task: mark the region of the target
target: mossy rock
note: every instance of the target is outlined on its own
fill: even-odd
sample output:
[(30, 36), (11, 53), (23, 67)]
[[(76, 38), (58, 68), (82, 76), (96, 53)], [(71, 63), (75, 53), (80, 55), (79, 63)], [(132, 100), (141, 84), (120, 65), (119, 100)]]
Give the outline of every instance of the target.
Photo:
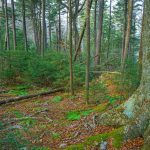
[(109, 105), (109, 103), (103, 103), (105, 104), (101, 104), (93, 108), (93, 111), (96, 112), (101, 112), (106, 110)]
[(67, 148), (65, 149), (68, 150), (84, 150), (85, 147), (91, 147), (95, 146), (96, 148), (97, 144), (97, 143), (101, 143), (102, 141), (106, 141), (110, 138), (113, 138), (113, 144), (114, 148), (115, 148), (119, 149), (123, 141), (123, 136), (124, 138), (123, 133), (124, 129), (122, 128), (123, 127), (116, 129), (108, 133), (101, 134), (89, 137), (82, 143), (75, 145), (70, 146)]

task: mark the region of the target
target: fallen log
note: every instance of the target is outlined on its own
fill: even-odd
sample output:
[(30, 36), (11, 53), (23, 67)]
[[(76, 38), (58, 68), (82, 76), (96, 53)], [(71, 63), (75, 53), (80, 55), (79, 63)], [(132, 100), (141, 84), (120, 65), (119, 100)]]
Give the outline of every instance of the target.
[(11, 98), (0, 100), (0, 105), (9, 104), (10, 103), (19, 101), (32, 98), (40, 96), (42, 96), (54, 93), (64, 91), (64, 88), (59, 88), (57, 89), (56, 89), (48, 91), (35, 94), (28, 95), (24, 96), (22, 96)]
[(0, 90), (0, 94), (6, 93), (10, 90)]

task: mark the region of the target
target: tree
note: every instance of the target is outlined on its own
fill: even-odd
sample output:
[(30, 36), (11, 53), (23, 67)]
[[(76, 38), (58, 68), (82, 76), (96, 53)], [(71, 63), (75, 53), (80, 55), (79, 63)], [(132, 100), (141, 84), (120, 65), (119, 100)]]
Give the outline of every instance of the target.
[(94, 9), (94, 49), (96, 49), (96, 36), (97, 34), (96, 35), (97, 31), (96, 33), (97, 25), (97, 1), (99, 0), (95, 0)]
[(69, 0), (69, 42), (70, 56), (70, 91), (72, 96), (74, 94), (73, 83), (73, 61), (72, 54), (73, 56), (72, 51), (72, 47), (73, 49), (72, 44), (72, 2), (73, 1)]
[(25, 50), (28, 51), (28, 46), (27, 35), (26, 22), (26, 13), (25, 0), (22, 0), (22, 13), (23, 19), (22, 17), (23, 21), (22, 19), (23, 25), (23, 30), (24, 38), (24, 42)]
[(47, 37), (46, 32), (46, 27), (45, 14), (45, 0), (42, 0), (42, 33), (41, 46), (41, 56), (44, 56), (44, 51), (46, 47), (46, 35)]
[(131, 28), (132, 13), (133, 9), (133, 0), (129, 0), (128, 3), (128, 12), (127, 23), (127, 27), (125, 35), (125, 41), (123, 50), (122, 55), (122, 64), (121, 65), (123, 70), (127, 56), (129, 45), (130, 40)]
[(97, 33), (96, 48), (95, 63), (95, 65), (99, 65), (100, 63), (100, 58), (101, 44), (102, 37), (103, 23), (103, 18), (104, 4), (104, 0), (99, 0), (99, 7), (98, 22), (98, 29)]
[(134, 136), (134, 137), (138, 136), (142, 136), (145, 138), (145, 142), (144, 149), (147, 150), (149, 149), (150, 145), (150, 137), (149, 139), (150, 131), (150, 87), (150, 43), (150, 36), (149, 32), (150, 20), (150, 0), (145, 0), (144, 5), (144, 18), (143, 23), (142, 46), (143, 51), (142, 64), (142, 76), (140, 85), (136, 92), (132, 96), (125, 104), (125, 114), (134, 121), (134, 124), (129, 126), (127, 132), (129, 137)]
[(62, 33), (61, 28), (61, 6), (59, 0), (58, 2), (58, 50), (61, 51), (61, 44), (62, 38), (61, 31)]
[(9, 32), (9, 28), (8, 15), (7, 1), (8, 0), (5, 0), (5, 15), (6, 23), (6, 27), (5, 40), (5, 49), (10, 50), (10, 45)]
[(109, 9), (110, 7), (109, 12), (109, 25), (108, 38), (108, 43), (107, 56), (107, 60), (109, 57), (110, 46), (111, 32), (112, 18), (112, 0), (110, 0), (110, 4)]
[(14, 2), (14, 0), (11, 0), (12, 16), (12, 21), (13, 35), (13, 39), (14, 51), (16, 48), (16, 29), (15, 16)]
[(89, 103), (89, 84), (90, 70), (90, 7), (91, 3), (90, 0), (87, 0), (86, 5), (86, 79), (85, 83), (86, 91), (86, 102)]

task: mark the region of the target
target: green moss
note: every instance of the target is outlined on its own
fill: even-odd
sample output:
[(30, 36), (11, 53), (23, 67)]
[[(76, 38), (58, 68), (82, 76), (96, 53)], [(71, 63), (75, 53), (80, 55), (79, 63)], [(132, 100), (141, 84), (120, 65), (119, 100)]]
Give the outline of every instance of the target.
[(95, 112), (101, 112), (105, 110), (107, 109), (105, 108), (107, 108), (109, 104), (107, 103), (103, 103), (105, 104), (101, 104), (97, 106), (92, 110)]
[(101, 134), (89, 137), (82, 143), (75, 145), (73, 145), (67, 148), (66, 150), (82, 150), (85, 148), (83, 147), (90, 146), (94, 146), (95, 143), (100, 143), (101, 141), (105, 141), (110, 138), (113, 138), (113, 145), (115, 148), (119, 148), (120, 147), (123, 140), (123, 128), (119, 128), (117, 129), (116, 129), (108, 133)]
[(70, 146), (64, 150), (84, 150), (84, 144), (76, 144), (78, 145), (74, 145)]

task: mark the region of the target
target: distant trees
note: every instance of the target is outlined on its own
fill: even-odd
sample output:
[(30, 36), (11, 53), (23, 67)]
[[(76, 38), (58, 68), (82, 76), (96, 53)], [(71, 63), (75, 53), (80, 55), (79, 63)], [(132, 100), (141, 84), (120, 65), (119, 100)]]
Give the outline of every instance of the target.
[[(70, 63), (68, 63), (70, 71), (70, 90), (72, 94), (74, 93), (73, 89), (73, 73), (76, 74), (73, 69), (77, 62), (86, 65), (86, 81), (87, 101), (89, 100), (88, 96), (90, 77), (90, 71), (103, 71), (120, 70), (120, 66), (125, 69), (127, 68), (126, 61), (132, 57), (127, 57), (133, 55), (134, 59), (133, 65), (138, 63), (134, 61), (138, 59), (136, 55), (139, 48), (139, 42), (140, 40), (139, 31), (141, 23), (136, 16), (137, 10), (133, 10), (133, 4), (133, 0), (116, 0), (114, 1), (110, 0), (107, 2), (103, 0), (28, 0), (16, 0), (18, 1), (11, 0), (11, 4), (6, 0), (2, 0), (2, 13), (3, 19), (0, 24), (1, 27), (1, 49), (22, 49), (29, 51), (34, 49), (38, 55), (43, 57), (45, 52), (53, 50), (70, 57), (68, 59)], [(136, 7), (140, 7), (141, 0), (139, 0), (134, 2), (134, 3), (138, 3)], [(132, 54), (128, 53), (131, 48)], [(141, 52), (140, 54), (140, 62), (141, 60)]]

